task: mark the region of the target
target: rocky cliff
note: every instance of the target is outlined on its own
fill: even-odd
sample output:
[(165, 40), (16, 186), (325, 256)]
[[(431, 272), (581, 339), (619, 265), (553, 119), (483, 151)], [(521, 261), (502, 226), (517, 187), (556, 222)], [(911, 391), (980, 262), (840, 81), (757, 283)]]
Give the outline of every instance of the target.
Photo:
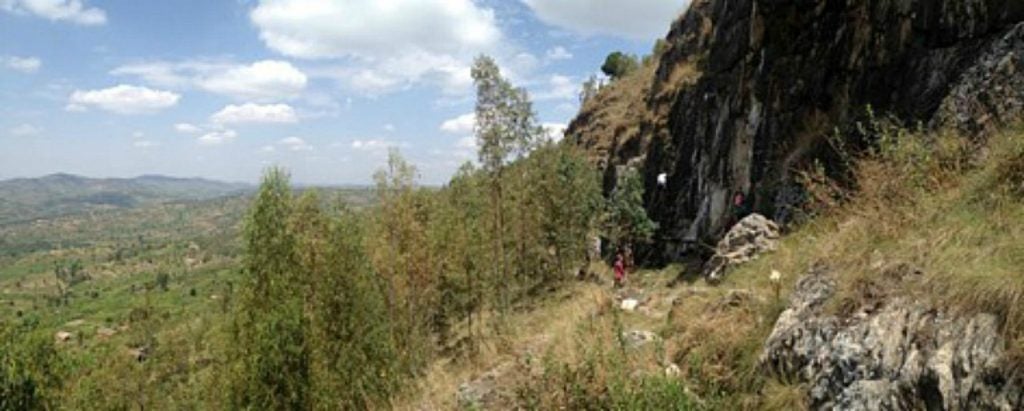
[[(998, 329), (998, 317), (989, 314), (957, 315), (903, 298), (891, 298), (866, 301), (850, 315), (842, 317), (826, 313), (825, 305), (836, 296), (836, 280), (827, 267), (819, 266), (798, 282), (789, 306), (780, 316), (764, 347), (760, 363), (779, 378), (801, 381), (809, 386), (809, 405), (814, 409), (873, 410), (967, 410), (971, 409), (1016, 410), (1024, 406), (1024, 386), (1018, 374), (1008, 373), (1005, 352), (1006, 343)], [(921, 274), (905, 265), (896, 265), (886, 272), (885, 280), (889, 282), (920, 281)]]
[[(613, 184), (617, 166), (631, 164), (644, 170), (648, 213), (660, 224), (656, 249), (648, 250), (652, 259), (671, 260), (680, 257), (694, 241), (710, 242), (729, 227), (731, 201), (741, 192), (748, 209), (785, 221), (787, 209), (800, 194), (792, 182), (792, 172), (813, 158), (831, 158), (827, 136), (860, 118), (869, 106), (906, 124), (956, 128), (970, 135), (983, 135), (995, 127), (1021, 117), (1024, 98), (1024, 0), (695, 0), (688, 12), (675, 22), (666, 38), (669, 46), (628, 94), (614, 84), (599, 93), (596, 103), (586, 104), (567, 130), (568, 139), (590, 149), (606, 169), (606, 185)], [(668, 185), (660, 188), (655, 181), (660, 173), (668, 173)], [(609, 100), (629, 113), (607, 111)], [(849, 141), (851, 146), (863, 146), (866, 141)]]

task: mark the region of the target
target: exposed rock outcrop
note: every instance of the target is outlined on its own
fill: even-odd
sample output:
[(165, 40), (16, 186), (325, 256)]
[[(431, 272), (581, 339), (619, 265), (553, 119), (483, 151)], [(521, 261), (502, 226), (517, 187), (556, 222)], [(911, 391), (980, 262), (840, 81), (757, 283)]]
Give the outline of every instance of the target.
[[(908, 123), (953, 128), (980, 135), (1021, 117), (1024, 104), (1024, 2), (1017, 0), (817, 0), (789, 1), (767, 0), (695, 0), (687, 13), (674, 24), (666, 39), (669, 45), (642, 86), (642, 96), (629, 97), (629, 116), (600, 112), (602, 105), (586, 105), (567, 131), (567, 138), (585, 147), (600, 147), (601, 163), (606, 164), (606, 182), (613, 182), (617, 166), (631, 164), (643, 167), (648, 212), (660, 226), (656, 250), (641, 250), (649, 259), (676, 260), (696, 242), (714, 242), (727, 228), (730, 198), (743, 192), (750, 208), (785, 224), (787, 206), (800, 197), (792, 182), (791, 171), (814, 157), (836, 164), (825, 137), (863, 117), (867, 106)], [(656, 180), (660, 173), (668, 174), (668, 185), (659, 188)], [(851, 147), (863, 146), (867, 141), (847, 141)], [(598, 145), (595, 138), (612, 140)]]
[(899, 298), (867, 304), (847, 318), (826, 314), (823, 306), (834, 297), (836, 284), (826, 268), (818, 267), (798, 282), (789, 306), (780, 316), (763, 348), (761, 365), (777, 376), (806, 382), (809, 386), (810, 405), (816, 409), (895, 410), (960, 410), (975, 409), (1016, 410), (1024, 406), (1024, 391), (1020, 381), (1006, 377), (1004, 352), (1005, 343), (999, 332), (996, 319), (993, 315), (954, 316), (917, 302)]
[(761, 215), (755, 213), (744, 218), (731, 228), (727, 234), (720, 240), (711, 259), (705, 264), (704, 273), (706, 280), (713, 283), (721, 280), (729, 268), (753, 260), (763, 253), (775, 250), (780, 236), (780, 229), (775, 223)]

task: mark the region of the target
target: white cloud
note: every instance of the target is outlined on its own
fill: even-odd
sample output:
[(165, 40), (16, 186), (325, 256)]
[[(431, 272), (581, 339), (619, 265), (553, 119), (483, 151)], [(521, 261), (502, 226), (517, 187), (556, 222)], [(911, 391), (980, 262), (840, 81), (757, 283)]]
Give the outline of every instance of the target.
[(240, 105), (228, 105), (210, 117), (211, 122), (218, 124), (245, 123), (294, 123), (298, 121), (297, 116), (293, 108), (286, 104), (271, 104), (263, 105), (252, 103), (247, 103)]
[(408, 144), (402, 143), (398, 143), (386, 140), (378, 139), (369, 139), (365, 140), (354, 140), (351, 144), (351, 148), (357, 150), (375, 152), (382, 152), (393, 147), (408, 147)]
[(174, 125), (174, 128), (177, 132), (187, 134), (199, 134), (203, 130), (199, 127), (189, 123), (178, 123)]
[(446, 120), (440, 125), (440, 130), (454, 134), (462, 134), (471, 133), (474, 131), (475, 123), (475, 113), (467, 113), (454, 118)]
[(580, 87), (571, 77), (556, 74), (549, 76), (543, 89), (533, 95), (534, 100), (542, 101), (545, 100), (573, 100), (578, 99), (578, 94)]
[(118, 76), (125, 75), (138, 77), (147, 83), (158, 87), (175, 88), (184, 88), (194, 85), (201, 75), (207, 75), (214, 72), (230, 70), (231, 65), (227, 63), (199, 60), (191, 60), (175, 63), (156, 61), (130, 64), (118, 67), (109, 73)]
[(55, 21), (66, 21), (82, 25), (103, 25), (107, 21), (105, 12), (99, 8), (89, 7), (81, 0), (0, 0), (0, 10), (18, 14), (29, 14)]
[(466, 136), (459, 139), (456, 143), (456, 147), (460, 149), (464, 149), (476, 151), (478, 147), (477, 143), (477, 139), (473, 136)]
[(557, 46), (548, 50), (545, 55), (548, 60), (552, 61), (563, 60), (567, 60), (573, 58), (573, 54), (571, 53), (565, 48), (561, 46)]
[(254, 101), (265, 102), (295, 98), (304, 91), (308, 83), (307, 75), (288, 62), (277, 60), (262, 60), (247, 64), (239, 64), (226, 61), (197, 59), (177, 62), (167, 62), (161, 61), (137, 63), (121, 66), (111, 71), (111, 75), (124, 75), (135, 76), (152, 85), (177, 89), (195, 88), (243, 101)]
[(76, 90), (71, 94), (66, 109), (70, 111), (82, 111), (91, 106), (120, 114), (132, 114), (151, 113), (174, 106), (180, 99), (181, 95), (171, 92), (151, 89), (146, 87), (134, 86), (121, 84), (110, 88), (95, 90)]
[(271, 145), (266, 145), (261, 147), (260, 152), (265, 153), (272, 153), (276, 151), (275, 147)]
[(382, 128), (385, 130), (385, 131), (390, 133), (395, 131), (397, 129), (396, 128), (393, 124), (389, 123), (385, 123)]
[(553, 141), (557, 142), (563, 139), (567, 124), (561, 123), (543, 123), (542, 125), (546, 132), (548, 137)]
[(305, 88), (308, 82), (306, 75), (287, 62), (274, 60), (264, 60), (248, 65), (235, 67), (199, 80), (199, 86), (208, 91), (242, 100), (252, 100), (263, 101), (293, 98), (299, 95)]
[(422, 83), (439, 86), (447, 94), (459, 94), (467, 92), (471, 83), (469, 67), (474, 56), (482, 52), (492, 52), (500, 45), (502, 36), (493, 10), (481, 6), (471, 0), (358, 0), (326, 2), (311, 0), (263, 0), (249, 15), (267, 47), (286, 56), (310, 59), (340, 59), (346, 64), (310, 70), (310, 75), (334, 78), (347, 87), (368, 95), (377, 95), (401, 90)]
[(142, 149), (149, 148), (159, 146), (159, 143), (157, 142), (145, 140), (139, 140), (141, 141), (136, 141), (132, 143), (133, 147), (138, 148), (144, 148)]
[(269, 48), (285, 55), (302, 58), (329, 58), (346, 57), (375, 58), (413, 50), (439, 54), (459, 52), (466, 48), (477, 49), (486, 48), (499, 40), (500, 36), (493, 10), (478, 7), (472, 0), (354, 0), (342, 2), (326, 2), (314, 0), (265, 0), (252, 10), (250, 18), (260, 31), (260, 37)]
[(287, 148), (287, 149), (291, 151), (312, 151), (314, 148), (301, 138), (292, 136), (283, 139), (278, 143)]
[(396, 54), (386, 58), (366, 60), (361, 59), (351, 64), (321, 67), (309, 70), (309, 75), (336, 80), (347, 88), (368, 96), (377, 96), (407, 89), (419, 84), (426, 84), (439, 87), (443, 93), (450, 95), (463, 94), (471, 90), (472, 81), (470, 64), (472, 58), (416, 51), (402, 54)]
[[(475, 124), (475, 113), (467, 113), (443, 122), (440, 128), (442, 131), (463, 136), (456, 143), (456, 149), (470, 149), (475, 151), (477, 148), (476, 138), (472, 134)], [(541, 123), (548, 137), (555, 141), (561, 140), (567, 125), (562, 123)]]
[(31, 136), (39, 134), (42, 130), (38, 127), (31, 124), (25, 123), (26, 124), (21, 124), (11, 128), (10, 128), (8, 132), (10, 136), (21, 137)]
[(644, 40), (652, 40), (665, 34), (671, 22), (689, 6), (689, 0), (634, 0), (630, 1), (614, 0), (521, 0), (533, 10), (539, 19), (548, 24), (586, 35), (597, 34), (604, 34)]
[(40, 68), (42, 64), (41, 60), (35, 57), (0, 56), (0, 62), (9, 69), (28, 74), (35, 73)]
[(200, 145), (208, 145), (206, 146), (220, 145), (234, 140), (237, 136), (237, 132), (233, 130), (227, 129), (225, 130), (219, 130), (211, 131), (199, 137), (197, 140)]

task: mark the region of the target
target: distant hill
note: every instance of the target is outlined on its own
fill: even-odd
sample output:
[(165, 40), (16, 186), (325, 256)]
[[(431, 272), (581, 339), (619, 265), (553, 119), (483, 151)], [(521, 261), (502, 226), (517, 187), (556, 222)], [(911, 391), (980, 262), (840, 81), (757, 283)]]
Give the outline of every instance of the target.
[(70, 214), (102, 210), (123, 209), (173, 202), (203, 200), (243, 193), (254, 187), (246, 184), (222, 182), (197, 178), (179, 178), (155, 175), (147, 175), (134, 178), (109, 178), (97, 179), (68, 174), (55, 174), (37, 178), (22, 178), (0, 181), (0, 225)]

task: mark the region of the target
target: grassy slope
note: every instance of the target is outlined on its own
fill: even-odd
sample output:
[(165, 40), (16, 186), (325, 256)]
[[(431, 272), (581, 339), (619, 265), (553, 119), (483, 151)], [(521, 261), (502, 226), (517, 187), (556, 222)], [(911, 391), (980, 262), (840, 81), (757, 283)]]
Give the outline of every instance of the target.
[[(763, 343), (784, 307), (793, 283), (814, 264), (827, 264), (838, 278), (840, 290), (830, 310), (843, 317), (865, 302), (903, 297), (914, 299), (954, 313), (989, 312), (999, 316), (1008, 346), (1010, 366), (1024, 363), (1024, 219), (1024, 132), (1016, 129), (993, 138), (987, 150), (967, 150), (956, 136), (921, 136), (904, 134), (875, 154), (857, 160), (858, 190), (845, 192), (819, 179), (812, 186), (819, 215), (784, 238), (778, 251), (732, 271), (721, 285), (711, 287), (698, 280), (671, 288), (666, 283), (679, 273), (680, 267), (636, 273), (632, 284), (651, 297), (649, 313), (619, 313), (612, 305), (614, 293), (609, 287), (571, 286), (568, 296), (556, 295), (513, 320), (514, 324), (537, 324), (533, 327), (513, 327), (504, 335), (494, 335), (489, 338), (514, 342), (506, 352), (488, 353), (476, 361), (447, 363), (427, 374), (421, 387), (427, 394), (401, 407), (414, 408), (425, 403), (446, 408), (454, 407), (455, 388), (509, 361), (520, 365), (497, 379), (499, 386), (510, 386), (515, 395), (497, 408), (513, 405), (543, 409), (619, 405), (632, 409), (655, 403), (685, 409), (803, 409), (806, 391), (798, 382), (777, 381), (761, 372), (757, 363)], [(654, 330), (665, 340), (646, 351), (623, 351), (616, 332), (635, 329)], [(916, 281), (888, 282), (886, 272), (909, 266), (923, 273)], [(671, 362), (680, 366), (679, 380), (661, 378), (663, 366)], [(774, 268), (785, 275), (777, 294), (768, 276)], [(555, 336), (539, 347), (529, 345), (541, 336)], [(672, 381), (670, 391), (682, 396), (668, 397), (661, 393)]]
[[(822, 210), (824, 214), (785, 237), (778, 251), (733, 271), (714, 294), (736, 289), (751, 291), (756, 298), (724, 311), (715, 307), (716, 297), (703, 296), (680, 304), (667, 336), (675, 344), (673, 356), (685, 370), (689, 384), (705, 396), (718, 397), (723, 406), (750, 408), (787, 409), (802, 404), (803, 394), (799, 387), (772, 381), (757, 371), (756, 359), (793, 283), (814, 264), (824, 263), (836, 273), (841, 290), (831, 309), (841, 316), (864, 302), (905, 296), (954, 312), (990, 312), (999, 316), (1012, 360), (1019, 363), (1024, 347), (1024, 195), (1024, 133), (1016, 130), (994, 137), (985, 157), (980, 159), (950, 143), (954, 137), (906, 136), (883, 153), (858, 162), (859, 191), (847, 194), (849, 201)], [(905, 265), (922, 271), (921, 279), (894, 284), (886, 280), (886, 272)], [(780, 298), (777, 302), (768, 276), (773, 268), (785, 274)]]

